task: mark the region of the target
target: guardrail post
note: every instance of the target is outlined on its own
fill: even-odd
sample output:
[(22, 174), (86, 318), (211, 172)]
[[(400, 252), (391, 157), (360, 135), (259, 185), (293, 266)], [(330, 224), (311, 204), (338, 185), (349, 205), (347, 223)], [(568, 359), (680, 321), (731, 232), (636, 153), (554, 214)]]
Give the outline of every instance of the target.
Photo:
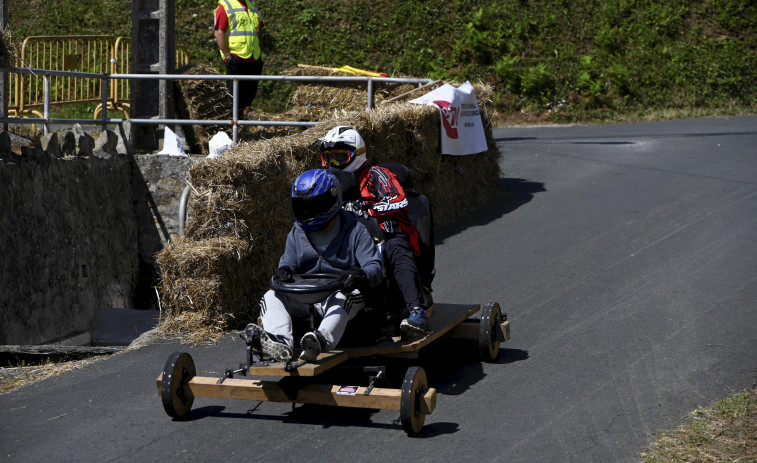
[(102, 108), (101, 117), (103, 122), (102, 125), (102, 131), (107, 131), (107, 123), (108, 117), (107, 113), (108, 109), (108, 80), (109, 76), (106, 72), (103, 76), (101, 83)]
[(368, 110), (372, 110), (374, 106), (374, 92), (373, 79), (369, 78), (368, 77), (367, 86), (367, 99), (368, 97), (367, 108)]
[(234, 79), (232, 83), (232, 135), (232, 140), (234, 144), (238, 144), (238, 120), (239, 122), (238, 113), (238, 105), (239, 83), (239, 79)]
[(51, 88), (51, 77), (48, 73), (43, 76), (44, 88), (44, 117), (45, 121), (44, 126), (44, 134), (48, 135), (50, 131), (50, 110)]

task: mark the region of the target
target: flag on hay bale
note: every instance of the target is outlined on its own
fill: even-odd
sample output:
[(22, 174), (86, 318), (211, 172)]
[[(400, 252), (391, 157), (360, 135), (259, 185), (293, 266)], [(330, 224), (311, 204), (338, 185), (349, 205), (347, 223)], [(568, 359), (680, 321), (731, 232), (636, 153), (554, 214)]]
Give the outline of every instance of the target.
[(474, 89), (468, 81), (456, 88), (449, 84), (443, 86), (409, 102), (410, 103), (436, 106), (439, 110), (441, 118), (441, 153), (451, 155), (469, 155), (483, 152), (488, 149), (486, 137)]

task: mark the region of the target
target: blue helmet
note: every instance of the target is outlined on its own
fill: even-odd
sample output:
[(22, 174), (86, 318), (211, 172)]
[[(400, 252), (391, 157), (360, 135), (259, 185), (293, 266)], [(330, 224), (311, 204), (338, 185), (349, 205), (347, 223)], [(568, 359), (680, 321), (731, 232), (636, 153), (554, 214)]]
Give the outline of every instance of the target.
[(325, 169), (313, 169), (303, 173), (294, 181), (291, 192), (293, 213), (296, 221), (305, 232), (317, 231), (324, 227), (334, 218), (341, 208), (342, 202), (342, 189), (335, 175)]

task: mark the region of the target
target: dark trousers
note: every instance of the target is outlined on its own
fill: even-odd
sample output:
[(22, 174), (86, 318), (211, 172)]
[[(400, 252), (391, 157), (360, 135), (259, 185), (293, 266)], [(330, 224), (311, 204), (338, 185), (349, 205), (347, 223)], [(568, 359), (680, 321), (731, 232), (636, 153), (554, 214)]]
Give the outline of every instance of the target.
[[(260, 59), (253, 62), (243, 61), (232, 56), (225, 64), (227, 75), (261, 75), (263, 63)], [(251, 104), (255, 97), (257, 92), (259, 81), (244, 81), (240, 80), (239, 84), (238, 105), (240, 112)], [(233, 81), (228, 79), (227, 84), (229, 92), (233, 94)], [(241, 116), (241, 113), (236, 116)]]
[(428, 302), (424, 292), (415, 257), (414, 252), (408, 239), (402, 235), (396, 235), (387, 239), (385, 244), (386, 258), (389, 276), (393, 278), (399, 288), (408, 309), (415, 307), (428, 308)]

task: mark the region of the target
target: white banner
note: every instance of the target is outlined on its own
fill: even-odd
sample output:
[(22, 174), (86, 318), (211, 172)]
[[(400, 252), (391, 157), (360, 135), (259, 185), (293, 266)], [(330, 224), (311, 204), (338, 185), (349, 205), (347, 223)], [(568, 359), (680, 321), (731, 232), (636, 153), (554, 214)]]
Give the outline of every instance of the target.
[(488, 149), (484, 130), (473, 86), (468, 81), (456, 88), (447, 84), (419, 98), (410, 101), (410, 103), (432, 105), (439, 107), (441, 119), (441, 153), (452, 155), (467, 155), (484, 152)]

